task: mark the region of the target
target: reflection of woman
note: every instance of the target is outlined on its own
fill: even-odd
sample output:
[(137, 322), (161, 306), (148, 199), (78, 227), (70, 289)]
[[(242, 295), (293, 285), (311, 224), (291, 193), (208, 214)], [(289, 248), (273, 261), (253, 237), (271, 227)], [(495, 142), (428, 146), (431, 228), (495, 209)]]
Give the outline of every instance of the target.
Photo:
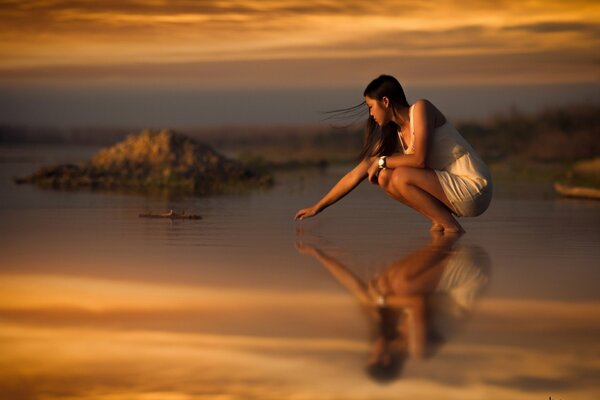
[(366, 283), (341, 263), (318, 248), (302, 243), (296, 245), (299, 252), (312, 256), (317, 260), (364, 305), (379, 329), (368, 358), (367, 368), (371, 376), (378, 380), (391, 380), (399, 374), (406, 356), (420, 358), (431, 353), (434, 344), (449, 332), (453, 321), (459, 320), (471, 307), (476, 296), (487, 283), (488, 278), (485, 272), (489, 265), (488, 255), (479, 248), (455, 246), (456, 235), (447, 236), (434, 234), (432, 241), (401, 260), (391, 264), (381, 273)]
[(432, 231), (461, 232), (465, 231), (451, 214), (462, 217), (474, 217), (484, 212), (490, 203), (492, 194), (492, 180), (487, 167), (473, 149), (435, 106), (427, 100), (419, 100), (410, 106), (399, 82), (391, 76), (382, 75), (371, 82), (363, 92), (370, 114), (366, 129), (366, 139), (359, 164), (342, 178), (322, 199), (313, 206), (299, 210), (295, 216), (296, 220), (311, 217), (339, 200), (351, 191), (367, 177), (371, 183), (377, 184), (395, 199), (413, 208), (432, 221)]

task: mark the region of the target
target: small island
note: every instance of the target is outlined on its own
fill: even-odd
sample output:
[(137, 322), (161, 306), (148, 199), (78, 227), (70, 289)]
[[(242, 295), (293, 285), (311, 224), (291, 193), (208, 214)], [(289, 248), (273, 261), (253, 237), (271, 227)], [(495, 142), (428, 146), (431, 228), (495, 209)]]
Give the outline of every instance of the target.
[(43, 167), (31, 175), (14, 179), (17, 184), (34, 184), (44, 187), (59, 189), (75, 189), (79, 188), (140, 191), (146, 192), (163, 190), (198, 194), (210, 194), (231, 192), (272, 185), (272, 177), (264, 172), (259, 172), (240, 162), (221, 155), (212, 148), (185, 135), (168, 130), (155, 131), (145, 130), (140, 133), (130, 135), (124, 140), (110, 147), (102, 149), (88, 161), (78, 164), (65, 164)]

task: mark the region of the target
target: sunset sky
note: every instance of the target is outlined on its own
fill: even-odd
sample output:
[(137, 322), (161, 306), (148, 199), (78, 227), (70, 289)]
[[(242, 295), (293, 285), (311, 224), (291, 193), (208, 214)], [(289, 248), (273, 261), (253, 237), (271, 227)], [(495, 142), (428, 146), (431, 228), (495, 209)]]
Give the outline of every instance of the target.
[(0, 13), (3, 23), (0, 29), (0, 86), (3, 103), (22, 88), (65, 87), (93, 88), (124, 84), (136, 88), (153, 87), (215, 89), (238, 89), (327, 88), (362, 87), (381, 72), (395, 74), (404, 84), (427, 86), (443, 85), (598, 84), (600, 77), (598, 50), (600, 46), (600, 3), (592, 0), (557, 1), (553, 0), (468, 0), (460, 2), (441, 0), (427, 2), (382, 0), (374, 2), (325, 0), (321, 1), (161, 1), (111, 0), (96, 2), (71, 0), (40, 1), (0, 1)]

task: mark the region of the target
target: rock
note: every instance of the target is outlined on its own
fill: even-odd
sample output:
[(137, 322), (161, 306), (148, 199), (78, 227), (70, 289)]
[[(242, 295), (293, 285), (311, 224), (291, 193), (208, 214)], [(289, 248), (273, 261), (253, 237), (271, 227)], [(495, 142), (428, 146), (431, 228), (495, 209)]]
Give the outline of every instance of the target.
[(198, 142), (184, 135), (167, 130), (156, 132), (146, 130), (140, 133), (128, 136), (125, 140), (110, 147), (101, 150), (90, 160), (81, 164), (66, 164), (41, 168), (31, 176), (14, 179), (17, 184), (31, 183), (46, 187), (59, 188), (75, 188), (130, 189), (146, 191), (161, 189), (202, 194), (219, 193), (269, 185), (273, 182), (270, 176), (256, 172), (239, 162), (228, 158), (218, 153), (208, 145)]
[(574, 197), (592, 199), (600, 200), (600, 189), (595, 188), (591, 187), (578, 187), (565, 185), (555, 181), (554, 186), (555, 191), (561, 195), (568, 197)]
[(562, 179), (554, 184), (555, 191), (563, 196), (584, 198), (600, 200), (600, 156), (592, 159), (580, 160), (572, 165), (565, 173)]
[(581, 160), (575, 163), (572, 168), (573, 172), (581, 174), (593, 175), (600, 176), (600, 157), (595, 158), (586, 160)]

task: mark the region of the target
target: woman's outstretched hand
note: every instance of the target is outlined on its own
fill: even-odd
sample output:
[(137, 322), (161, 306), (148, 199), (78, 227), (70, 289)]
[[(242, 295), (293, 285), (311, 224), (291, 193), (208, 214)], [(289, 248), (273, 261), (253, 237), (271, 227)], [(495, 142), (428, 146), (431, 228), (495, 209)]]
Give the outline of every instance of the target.
[(305, 218), (311, 217), (319, 213), (321, 211), (315, 206), (306, 208), (300, 210), (296, 213), (294, 218), (297, 220), (301, 220)]

